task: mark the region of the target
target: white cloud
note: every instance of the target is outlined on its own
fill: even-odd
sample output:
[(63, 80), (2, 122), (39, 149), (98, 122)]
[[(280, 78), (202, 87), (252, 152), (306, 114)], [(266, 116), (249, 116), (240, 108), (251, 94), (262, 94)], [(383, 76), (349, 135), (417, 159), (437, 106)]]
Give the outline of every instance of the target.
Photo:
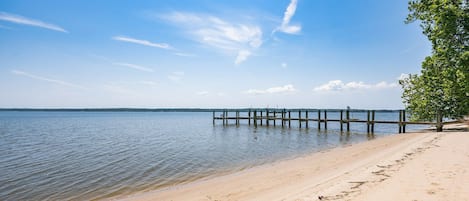
[(172, 72), (169, 76), (168, 74), (168, 79), (172, 80), (173, 81), (177, 82), (183, 79), (183, 78), (185, 74), (184, 72), (180, 71), (175, 71), (177, 72)]
[(193, 40), (205, 45), (230, 54), (238, 54), (235, 63), (238, 64), (246, 60), (249, 55), (251, 55), (252, 50), (258, 49), (263, 44), (262, 35), (262, 31), (260, 27), (256, 25), (244, 24), (225, 21), (217, 17), (202, 14), (198, 14), (179, 12), (174, 12), (161, 17), (175, 24), (185, 30)]
[(287, 63), (283, 62), (282, 64), (281, 62), (281, 67), (283, 68), (287, 68), (288, 64), (287, 66)]
[(207, 91), (200, 91), (195, 93), (198, 95), (203, 96), (205, 96), (209, 94), (209, 92)]
[(291, 0), (291, 1), (287, 8), (286, 9), (282, 22), (282, 24), (273, 32), (280, 31), (289, 34), (298, 34), (301, 30), (301, 26), (299, 25), (290, 25), (291, 18), (293, 17), (296, 11), (297, 5), (297, 0)]
[(14, 70), (10, 71), (14, 74), (31, 78), (37, 80), (48, 82), (64, 86), (76, 88), (85, 89), (85, 87), (79, 85), (64, 81), (55, 79), (48, 78), (32, 74), (22, 71)]
[(138, 70), (148, 72), (154, 72), (154, 70), (150, 68), (141, 66), (139, 65), (127, 63), (113, 63), (113, 65), (117, 65), (127, 67)]
[(332, 80), (327, 83), (314, 88), (313, 90), (317, 92), (339, 91), (355, 90), (368, 89), (379, 89), (394, 88), (398, 86), (396, 83), (388, 83), (383, 81), (375, 84), (365, 84), (364, 82), (360, 81), (358, 82), (354, 81), (346, 83), (340, 80)]
[(238, 55), (235, 61), (235, 64), (239, 64), (245, 61), (251, 54), (251, 52), (246, 50), (240, 50), (238, 53)]
[(173, 48), (169, 45), (165, 43), (155, 43), (145, 40), (137, 39), (124, 36), (116, 36), (111, 38), (114, 40), (138, 44), (147, 46), (160, 48), (165, 49), (171, 49)]
[(293, 85), (289, 84), (287, 85), (276, 87), (272, 87), (264, 90), (254, 89), (249, 89), (243, 93), (255, 95), (268, 94), (272, 94), (287, 93), (291, 93), (297, 91), (294, 87)]
[(65, 29), (57, 25), (52, 24), (44, 22), (39, 20), (31, 19), (18, 15), (6, 13), (4, 12), (0, 12), (0, 20), (2, 20), (14, 23), (32, 26), (43, 28), (47, 29), (61, 32), (68, 33)]

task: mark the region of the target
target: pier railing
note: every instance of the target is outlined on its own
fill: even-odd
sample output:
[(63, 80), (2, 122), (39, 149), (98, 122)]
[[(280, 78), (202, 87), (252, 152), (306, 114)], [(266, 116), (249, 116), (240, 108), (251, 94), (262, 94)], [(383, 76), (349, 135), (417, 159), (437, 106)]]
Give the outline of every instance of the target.
[[(292, 127), (292, 122), (297, 122), (299, 128), (309, 128), (311, 123), (317, 123), (317, 127), (320, 131), (323, 128), (327, 130), (329, 122), (338, 122), (340, 126), (340, 131), (344, 131), (345, 126), (346, 131), (350, 131), (350, 123), (363, 123), (367, 125), (367, 133), (374, 133), (375, 129), (375, 124), (394, 124), (398, 125), (398, 133), (406, 133), (406, 125), (436, 125), (438, 122), (424, 122), (406, 121), (406, 110), (336, 110), (304, 109), (244, 109), (240, 110), (232, 109), (221, 110), (213, 111), (213, 124), (215, 125), (217, 121), (222, 121), (222, 125), (227, 125), (231, 122), (239, 126), (241, 121), (247, 121), (248, 126), (271, 126)], [(391, 113), (393, 112), (398, 112), (399, 114), (398, 119), (394, 121), (390, 120), (376, 120), (376, 113)], [(351, 118), (350, 113), (366, 113), (366, 119)], [(340, 114), (338, 119), (332, 119), (328, 118), (328, 113), (338, 113)], [(443, 124), (454, 123), (452, 122), (441, 122)], [(292, 116), (295, 112), (297, 115), (293, 117)]]

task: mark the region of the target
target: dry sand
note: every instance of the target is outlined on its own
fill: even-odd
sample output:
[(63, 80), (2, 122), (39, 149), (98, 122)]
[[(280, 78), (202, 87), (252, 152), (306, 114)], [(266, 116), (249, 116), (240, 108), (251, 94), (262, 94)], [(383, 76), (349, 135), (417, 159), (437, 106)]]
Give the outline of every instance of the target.
[(260, 201), (285, 200), (303, 201), (312, 200), (320, 200), (319, 195), (324, 200), (419, 200), (469, 200), (469, 145), (469, 132), (446, 132), (442, 133), (424, 133), (398, 134), (366, 142), (330, 150), (295, 159), (278, 162), (253, 168), (236, 173), (163, 189), (130, 196), (121, 200), (172, 200), (176, 201), (183, 200), (207, 201), (250, 200)]

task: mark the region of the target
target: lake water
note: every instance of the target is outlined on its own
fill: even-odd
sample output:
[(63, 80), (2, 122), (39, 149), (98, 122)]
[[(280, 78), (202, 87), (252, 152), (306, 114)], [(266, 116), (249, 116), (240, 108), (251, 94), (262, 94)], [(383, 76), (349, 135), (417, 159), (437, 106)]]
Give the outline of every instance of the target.
[[(212, 122), (212, 113), (196, 112), (43, 112), (36, 111), (28, 112), (1, 111), (0, 119), (0, 200), (88, 200), (101, 199), (155, 189), (192, 181), (209, 176), (228, 173), (279, 160), (297, 157), (320, 150), (368, 140), (378, 137), (397, 132), (397, 125), (376, 125), (376, 132), (374, 136), (366, 135), (366, 124), (352, 124), (352, 132), (348, 134), (339, 132), (339, 124), (335, 122), (329, 123), (328, 132), (316, 130), (317, 123), (311, 122), (309, 129), (299, 129), (297, 124), (293, 123), (292, 128), (270, 127), (252, 127), (245, 125), (222, 126), (220, 121), (214, 126)], [(398, 113), (377, 113), (376, 120), (397, 120)], [(364, 113), (352, 114), (351, 118), (364, 118)], [(330, 113), (327, 118), (337, 118), (338, 114)], [(408, 130), (419, 129), (423, 127), (408, 127)]]

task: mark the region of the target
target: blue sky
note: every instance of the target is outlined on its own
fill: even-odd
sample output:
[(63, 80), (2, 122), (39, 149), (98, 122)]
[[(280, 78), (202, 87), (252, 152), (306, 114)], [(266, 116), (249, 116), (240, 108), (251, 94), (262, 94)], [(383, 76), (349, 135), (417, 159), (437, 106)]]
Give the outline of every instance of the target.
[(62, 108), (85, 107), (200, 107), (208, 108), (269, 107), (346, 108), (403, 108), (398, 78), (403, 74), (419, 73), (421, 61), (431, 52), (430, 44), (422, 33), (418, 24), (404, 24), (407, 12), (407, 0), (389, 0), (379, 1), (363, 0), (349, 1), (327, 0), (251, 0), (229, 1), (197, 0), (167, 1), (70, 1), (48, 0), (41, 1), (25, 0), (2, 0), (0, 6), (0, 107)]

